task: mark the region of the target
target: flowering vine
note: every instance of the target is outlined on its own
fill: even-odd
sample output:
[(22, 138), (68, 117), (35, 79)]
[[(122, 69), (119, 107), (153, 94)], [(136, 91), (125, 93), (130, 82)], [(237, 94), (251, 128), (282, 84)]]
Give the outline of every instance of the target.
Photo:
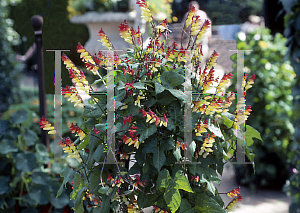
[[(94, 57), (79, 43), (76, 49), (88, 70), (101, 79), (93, 84), (106, 89), (114, 89), (114, 97), (108, 100), (106, 95), (93, 92), (93, 87), (88, 83), (84, 74), (63, 54), (62, 59), (68, 70), (74, 86), (62, 88), (63, 94), (76, 105), (84, 108), (82, 125), (70, 124), (70, 130), (78, 139), (73, 143), (69, 138), (61, 139), (60, 144), (69, 157), (77, 159), (79, 165), (77, 169), (66, 166), (64, 174), (65, 179), (74, 177), (73, 192), (71, 198), (75, 200), (75, 210), (81, 212), (87, 206), (92, 206), (95, 211), (104, 212), (139, 212), (144, 208), (153, 206), (153, 212), (205, 211), (224, 212), (242, 198), (235, 190), (228, 194), (234, 196), (232, 201), (226, 208), (212, 182), (218, 181), (218, 173), (222, 175), (224, 163), (230, 161), (236, 148), (233, 143), (242, 131), (238, 126), (250, 115), (251, 108), (245, 106), (244, 97), (239, 101), (232, 115), (229, 110), (235, 97), (235, 93), (226, 93), (226, 87), (232, 78), (232, 74), (226, 74), (221, 78), (215, 78), (215, 65), (219, 55), (215, 50), (205, 66), (201, 69), (202, 49), (201, 41), (210, 25), (209, 20), (201, 20), (196, 14), (195, 8), (191, 6), (184, 29), (189, 36), (189, 41), (186, 47), (175, 42), (168, 46), (165, 39), (171, 31), (166, 20), (158, 24), (155, 23), (145, 0), (136, 0), (142, 11), (142, 18), (151, 25), (152, 35), (145, 49), (142, 44), (143, 39), (139, 28), (135, 29), (131, 28), (126, 20), (119, 25), (119, 33), (124, 40), (134, 46), (121, 56), (115, 52), (109, 56), (100, 51)], [(98, 72), (100, 68), (107, 69), (108, 65), (113, 65), (114, 84), (111, 88), (107, 88), (108, 76), (100, 76)], [(115, 47), (101, 28), (99, 32), (100, 42), (112, 52)], [(186, 72), (191, 72), (191, 103), (186, 103)], [(244, 77), (243, 90), (248, 90), (254, 84), (254, 76), (247, 81)], [(54, 133), (54, 128), (44, 119), (40, 121), (41, 127)], [(259, 139), (259, 134), (253, 128), (246, 126), (247, 134), (252, 134)], [(80, 94), (84, 92), (92, 101), (83, 102)], [(251, 152), (247, 145), (249, 136), (244, 146), (249, 158)], [(109, 118), (111, 110), (114, 110), (113, 123)], [(202, 200), (213, 204), (209, 206), (203, 205)], [(190, 122), (191, 129), (187, 129), (185, 124)], [(184, 113), (191, 112), (191, 119)], [(192, 164), (185, 164), (188, 157)], [(192, 68), (186, 66), (189, 60)]]

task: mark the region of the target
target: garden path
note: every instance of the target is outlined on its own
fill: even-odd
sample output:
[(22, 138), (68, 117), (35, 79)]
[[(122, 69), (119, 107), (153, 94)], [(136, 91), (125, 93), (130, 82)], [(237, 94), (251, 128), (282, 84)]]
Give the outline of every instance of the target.
[[(285, 193), (281, 191), (269, 190), (259, 190), (258, 189), (256, 193), (252, 193), (250, 189), (241, 185), (241, 193), (243, 200), (237, 204), (237, 207), (231, 212), (238, 213), (287, 213), (288, 211), (289, 204), (291, 200)], [(234, 169), (232, 165), (229, 164), (225, 166), (220, 186), (216, 184), (216, 186), (219, 192), (227, 192), (239, 186), (235, 179)], [(226, 195), (221, 195), (226, 205), (231, 199)]]

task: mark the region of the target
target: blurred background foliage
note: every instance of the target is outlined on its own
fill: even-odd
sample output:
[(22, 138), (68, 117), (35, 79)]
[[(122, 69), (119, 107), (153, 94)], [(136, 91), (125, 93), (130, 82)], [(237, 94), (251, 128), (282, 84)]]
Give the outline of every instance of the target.
[(13, 20), (8, 18), (9, 12), (9, 6), (14, 5), (18, 2), (16, 1), (1, 0), (0, 3), (0, 50), (1, 48), (0, 55), (0, 116), (6, 110), (10, 104), (11, 104), (18, 99), (13, 95), (13, 91), (17, 91), (18, 89), (17, 85), (19, 80), (21, 76), (20, 74), (23, 68), (21, 64), (16, 61), (13, 49), (13, 45), (17, 45), (21, 42), (19, 36), (13, 28)]
[[(68, 159), (64, 153), (60, 159), (54, 158), (53, 135), (49, 135), (51, 143), (49, 152), (46, 146), (41, 142), (39, 119), (38, 113), (39, 109), (39, 102), (37, 97), (33, 97), (32, 92), (27, 91), (23, 91), (23, 98), (25, 99), (22, 104), (12, 104), (7, 111), (4, 112), (0, 120), (0, 206), (1, 212), (51, 212), (55, 213), (64, 212), (70, 212), (75, 203), (69, 199), (71, 187), (69, 183), (67, 189), (63, 189), (63, 194), (56, 199), (56, 194), (62, 182), (61, 172), (67, 161), (72, 166), (76, 166), (77, 162), (72, 159)], [(64, 100), (62, 110), (62, 120), (64, 125), (62, 130), (63, 136), (70, 136), (74, 139), (74, 134), (69, 133), (67, 125), (73, 122), (77, 122), (82, 112), (82, 109), (74, 108), (73, 104)], [(53, 107), (54, 103), (53, 99), (53, 95), (49, 94), (47, 97), (47, 106), (49, 114), (49, 120), (54, 123)], [(47, 167), (48, 163), (51, 163), (51, 167)]]
[(68, 3), (67, 10), (69, 14), (69, 18), (70, 18), (75, 15), (81, 15), (86, 12), (89, 11), (105, 12), (108, 11), (123, 12), (127, 12), (129, 9), (129, 0), (68, 0)]
[(290, 60), (292, 65), (293, 66), (297, 76), (295, 85), (292, 90), (293, 98), (294, 96), (293, 117), (293, 124), (295, 129), (294, 140), (290, 152), (291, 168), (290, 177), (286, 184), (285, 189), (288, 195), (292, 197), (292, 201), (289, 210), (290, 213), (295, 213), (300, 212), (300, 76), (300, 12), (300, 1), (294, 0), (280, 0), (286, 12), (285, 19), (285, 24), (284, 35), (287, 39), (286, 45), (288, 49), (288, 51), (285, 58)]
[[(198, 0), (199, 6), (200, 4), (200, 9), (205, 11), (211, 20), (213, 25), (234, 24), (241, 24), (247, 20), (249, 15), (256, 15), (261, 16), (262, 12), (263, 0), (251, 1), (253, 0), (216, 0), (212, 1), (206, 0)], [(184, 15), (188, 10), (189, 1), (180, 0), (176, 1), (174, 0), (172, 7), (173, 12), (172, 16), (176, 16), (178, 18), (178, 22), (181, 22)]]
[[(234, 164), (236, 172), (237, 181), (242, 184), (250, 185), (252, 189), (259, 188), (264, 188), (281, 189), (288, 177), (289, 167), (289, 150), (291, 149), (294, 130), (291, 120), (292, 112), (292, 103), (293, 97), (291, 93), (291, 89), (294, 83), (295, 74), (292, 67), (288, 61), (283, 62), (287, 49), (285, 45), (286, 40), (282, 35), (278, 33), (274, 36), (271, 35), (269, 30), (265, 28), (260, 28), (248, 34), (245, 41), (245, 36), (241, 31), (238, 35), (237, 44), (237, 49), (248, 49), (253, 51), (245, 51), (244, 63), (246, 72), (249, 75), (256, 74), (255, 84), (247, 93), (247, 98), (246, 105), (251, 105), (252, 109), (251, 115), (246, 122), (260, 132), (264, 143), (257, 142), (251, 147), (255, 155), (255, 173), (254, 175), (252, 165), (242, 165)], [(236, 63), (236, 54), (231, 57)], [(234, 91), (234, 85), (229, 90)]]
[[(43, 46), (45, 78), (45, 88), (47, 94), (54, 94), (54, 69), (55, 65), (53, 52), (45, 52), (45, 49), (70, 49), (70, 52), (65, 52), (74, 63), (82, 64), (81, 60), (76, 51), (77, 43), (79, 42), (83, 44), (87, 41), (89, 36), (87, 28), (83, 25), (73, 24), (70, 23), (68, 17), (67, 8), (68, 0), (47, 0), (43, 1), (37, 0), (22, 0), (22, 2), (15, 6), (11, 7), (10, 15), (9, 17), (15, 21), (13, 27), (20, 37), (27, 37), (27, 48), (33, 44), (35, 40), (34, 32), (31, 23), (31, 17), (34, 15), (39, 15), (43, 16), (44, 22), (42, 30), (43, 30)], [(63, 86), (72, 85), (68, 72), (63, 64), (62, 66), (62, 82)], [(27, 49), (21, 49), (25, 45), (20, 43), (21, 48), (16, 48), (15, 51), (19, 51), (23, 56)], [(35, 60), (34, 56), (31, 60)]]

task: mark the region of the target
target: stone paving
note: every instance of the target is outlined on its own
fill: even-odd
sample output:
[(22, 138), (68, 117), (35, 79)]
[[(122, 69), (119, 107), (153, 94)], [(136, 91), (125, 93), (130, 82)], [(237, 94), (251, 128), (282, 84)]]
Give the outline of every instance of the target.
[[(291, 198), (287, 197), (285, 193), (281, 191), (267, 190), (257, 190), (256, 193), (252, 193), (250, 189), (241, 185), (241, 193), (243, 200), (237, 204), (237, 207), (231, 212), (238, 213), (287, 213), (289, 205)], [(219, 192), (227, 192), (239, 186), (236, 182), (234, 172), (233, 166), (228, 163), (225, 167), (223, 174), (221, 178), (221, 182), (220, 186), (216, 184), (215, 185)], [(226, 195), (221, 195), (226, 205), (231, 199)]]

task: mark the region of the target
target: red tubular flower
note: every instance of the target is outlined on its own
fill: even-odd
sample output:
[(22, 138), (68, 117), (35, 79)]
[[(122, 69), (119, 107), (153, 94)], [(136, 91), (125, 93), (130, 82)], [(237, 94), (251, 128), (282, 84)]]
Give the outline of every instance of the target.
[(61, 141), (60, 140), (58, 144), (62, 147), (64, 147), (69, 146), (73, 143), (69, 137), (67, 138), (66, 138)]
[(111, 178), (113, 177), (109, 174), (108, 175), (107, 181), (113, 181), (114, 179), (115, 178)]
[(147, 112), (141, 108), (140, 107), (139, 112), (142, 112), (143, 116), (143, 117), (147, 116)]
[(146, 0), (137, 0), (136, 3), (137, 4), (138, 4), (142, 11), (141, 16), (141, 18), (148, 22), (152, 22), (153, 20), (153, 18), (146, 2), (144, 1)]
[(232, 198), (235, 197), (240, 196), (240, 190), (241, 192), (240, 187), (239, 187), (235, 189), (234, 189), (227, 193), (227, 197), (228, 196)]
[(92, 130), (93, 130), (95, 134), (98, 134), (100, 131), (99, 130), (95, 128), (95, 125)]
[(135, 86), (134, 88), (133, 83), (128, 83), (128, 81), (125, 85), (125, 90), (127, 91), (130, 86), (132, 89), (135, 89)]
[(131, 120), (132, 116), (128, 116), (128, 117), (123, 118), (124, 125), (126, 125), (126, 123), (131, 123)]
[(98, 36), (100, 37), (100, 41), (101, 41), (103, 46), (107, 47), (109, 50), (113, 49), (113, 46), (105, 33), (102, 28), (99, 30), (99, 32)]
[(43, 128), (43, 130), (49, 130), (48, 134), (56, 134), (56, 131), (53, 126), (52, 127), (48, 120), (43, 116), (43, 118), (42, 116), (39, 122), (40, 128)]

